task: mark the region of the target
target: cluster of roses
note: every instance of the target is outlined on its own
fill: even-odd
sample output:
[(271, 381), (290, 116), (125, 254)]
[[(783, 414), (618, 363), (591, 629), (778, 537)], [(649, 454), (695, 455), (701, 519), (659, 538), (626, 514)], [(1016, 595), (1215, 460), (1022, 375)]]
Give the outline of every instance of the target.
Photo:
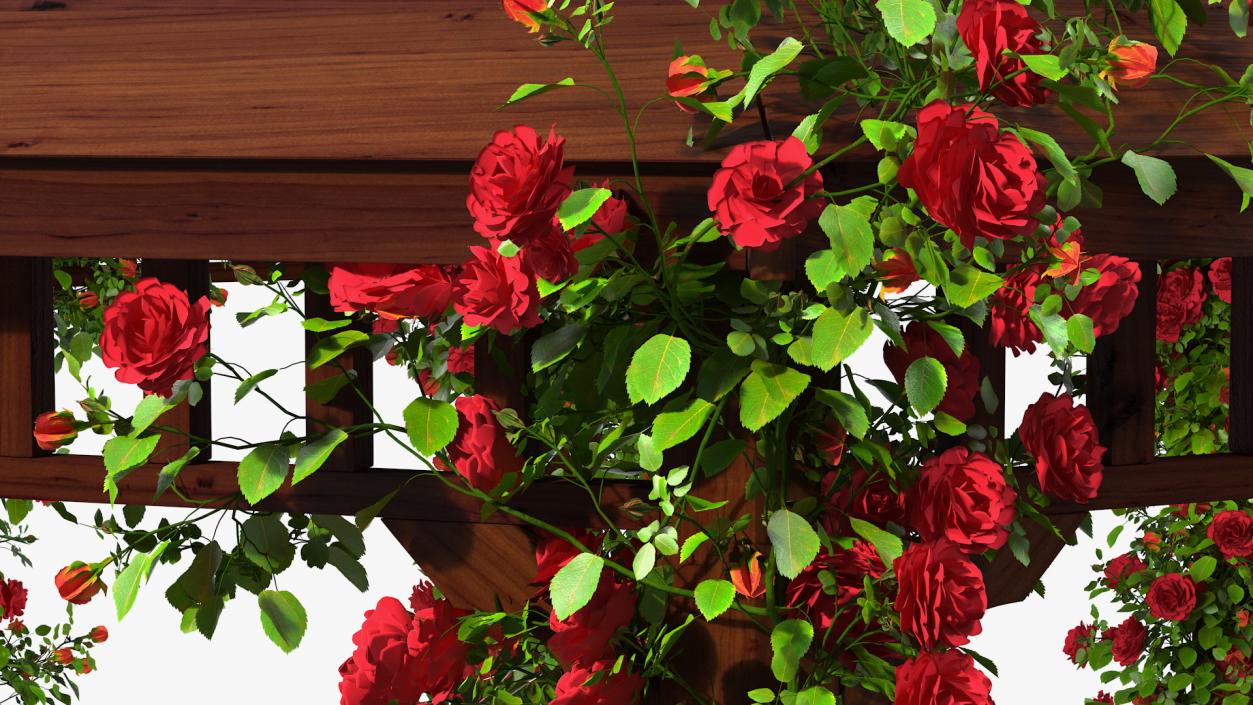
[(1169, 344), (1178, 342), (1183, 329), (1194, 324), (1201, 319), (1205, 302), (1208, 296), (1205, 284), (1207, 280), (1213, 295), (1226, 304), (1231, 304), (1231, 257), (1214, 259), (1204, 274), (1199, 267), (1187, 266), (1169, 267), (1159, 276), (1156, 303), (1156, 335), (1158, 341)]
[[(1133, 549), (1097, 567), (1103, 576), (1089, 588), (1093, 596), (1109, 592), (1128, 616), (1115, 627), (1099, 621), (1077, 625), (1066, 634), (1062, 650), (1073, 663), (1101, 671), (1111, 660), (1131, 672), (1149, 654), (1142, 667), (1145, 677), (1121, 681), (1137, 684), (1122, 701), (1145, 705), (1178, 700), (1178, 691), (1191, 686), (1195, 702), (1221, 701), (1225, 693), (1237, 692), (1253, 683), (1253, 662), (1249, 648), (1253, 638), (1249, 615), (1253, 605), (1248, 600), (1247, 570), (1253, 557), (1253, 516), (1243, 502), (1220, 504), (1171, 505), (1144, 522), (1149, 528), (1133, 544)], [(1164, 674), (1167, 670), (1190, 676), (1178, 685)], [(1102, 692), (1093, 701), (1115, 703), (1111, 694)], [(1205, 669), (1206, 654), (1213, 654), (1213, 668)], [(1216, 677), (1202, 680), (1202, 673), (1212, 671)]]
[[(107, 628), (103, 626), (96, 626), (83, 637), (62, 642), (66, 645), (41, 654), (36, 657), (44, 661), (52, 661), (59, 665), (72, 667), (76, 672), (84, 675), (94, 671), (95, 661), (86, 653), (91, 645), (105, 642), (109, 636)], [(7, 628), (16, 635), (25, 635), (29, 630), (21, 619), (25, 612), (28, 598), (28, 591), (20, 580), (12, 579), (0, 579), (0, 617), (8, 620)], [(59, 575), (57, 582), (60, 591), (62, 583)], [(10, 658), (15, 660), (19, 657), (10, 652)], [(76, 648), (80, 653), (76, 654)]]

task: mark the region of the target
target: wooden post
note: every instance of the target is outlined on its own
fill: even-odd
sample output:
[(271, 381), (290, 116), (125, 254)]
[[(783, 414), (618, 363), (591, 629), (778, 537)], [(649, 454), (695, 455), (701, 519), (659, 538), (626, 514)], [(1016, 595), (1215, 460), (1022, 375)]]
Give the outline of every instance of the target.
[(1246, 455), (1253, 454), (1253, 257), (1237, 257), (1232, 259), (1232, 297), (1230, 327), (1231, 342), (1229, 367), (1230, 373), (1228, 421), (1229, 425), (1229, 448), (1232, 453)]
[(1121, 322), (1116, 332), (1097, 338), (1095, 350), (1089, 359), (1087, 379), (1087, 400), (1102, 442), (1106, 447), (1105, 465), (1110, 466), (1149, 463), (1157, 456), (1154, 429), (1156, 405), (1155, 396), (1156, 261), (1143, 259), (1139, 263), (1142, 274), (1137, 298), (1132, 312)]
[(0, 436), (0, 456), (17, 457), (33, 457), (40, 454), (33, 437), (34, 418), (40, 413), (52, 410), (55, 402), (52, 365), (53, 353), (53, 287), (50, 259), (38, 257), (0, 257), (0, 280), (6, 284), (6, 300), (0, 308)]
[[(367, 423), (373, 419), (368, 405), (346, 384), (329, 402), (322, 403), (306, 396), (305, 408), (309, 421), (308, 435), (314, 435), (321, 431), (320, 427), (343, 427)], [(306, 387), (337, 376), (346, 372), (355, 374), (355, 384), (373, 399), (373, 360), (368, 348), (359, 348), (347, 352), (331, 362), (314, 369), (306, 368)], [(334, 450), (321, 469), (325, 470), (349, 472), (368, 469), (373, 466), (373, 435), (352, 437)], [(333, 310), (327, 295), (305, 290), (305, 312), (308, 317), (334, 318), (339, 316)], [(306, 337), (306, 352), (310, 351), (322, 334), (307, 332)]]

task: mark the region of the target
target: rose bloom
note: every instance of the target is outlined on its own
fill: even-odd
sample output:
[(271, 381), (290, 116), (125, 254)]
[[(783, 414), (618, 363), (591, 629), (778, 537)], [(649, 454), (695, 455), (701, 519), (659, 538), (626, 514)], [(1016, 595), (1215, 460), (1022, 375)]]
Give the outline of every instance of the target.
[(1025, 7), (1014, 0), (965, 0), (956, 21), (957, 30), (974, 58), (980, 89), (989, 90), (1000, 101), (1010, 106), (1026, 107), (1045, 102), (1049, 93), (1039, 85), (1043, 78), (1027, 69), (1023, 60), (1006, 52), (1023, 55), (1046, 54), (1037, 35), (1042, 31), (1041, 26), (1029, 15)]
[(96, 643), (103, 643), (108, 640), (109, 634), (107, 628), (102, 625), (101, 626), (97, 626), (92, 629), (89, 634), (89, 638)]
[(1001, 132), (995, 116), (971, 105), (952, 106), (938, 99), (920, 110), (918, 116), (918, 136), (913, 150), (897, 172), (900, 184), (914, 190), (932, 218), (957, 233), (967, 248), (972, 247), (975, 238), (1008, 239), (1033, 234), (1038, 224), (1034, 217), (1044, 206), (1046, 182), (1030, 149), (1011, 133)]
[(911, 285), (920, 279), (912, 259), (904, 249), (896, 248), (885, 252), (882, 259), (874, 264), (876, 276), (880, 283), (884, 294), (898, 294), (903, 292)]
[(53, 657), (59, 664), (67, 665), (71, 664), (75, 658), (70, 648), (60, 648), (53, 651)]
[(629, 624), (635, 612), (636, 598), (629, 584), (619, 582), (608, 573), (602, 576), (597, 588), (588, 604), (563, 620), (558, 619), (555, 611), (550, 613), (549, 626), (553, 633), (547, 643), (554, 656), (565, 667), (613, 658), (614, 652), (612, 642), (618, 631)]
[(1236, 648), (1232, 648), (1227, 653), (1225, 657), (1216, 661), (1220, 671), (1229, 682), (1238, 683), (1253, 674), (1253, 665), (1245, 654)]
[(1110, 41), (1108, 49), (1110, 56), (1109, 60), (1110, 68), (1100, 74), (1113, 88), (1137, 88), (1146, 86), (1155, 70), (1158, 54), (1156, 46), (1136, 41), (1120, 41), (1120, 37)]
[(481, 395), (459, 396), (454, 403), (459, 415), (459, 425), (453, 440), (446, 449), (455, 471), (464, 477), (470, 485), (484, 492), (489, 492), (498, 486), (506, 474), (521, 472), (522, 461), (492, 412), (500, 410), (496, 403)]
[(73, 414), (67, 410), (59, 412), (43, 412), (36, 417), (33, 434), (37, 445), (41, 450), (52, 451), (63, 446), (71, 444), (77, 436), (77, 431)]
[(339, 264), (331, 267), (328, 284), (330, 299), (334, 310), (340, 312), (371, 311), (386, 319), (393, 320), (416, 317), (431, 318), (444, 314), (452, 303), (454, 288), (450, 270), (436, 265), (405, 265), (369, 263)]
[(559, 227), (554, 226), (546, 236), (534, 238), (522, 247), (520, 255), (525, 268), (535, 275), (552, 283), (559, 283), (575, 275), (579, 266), (571, 238)]
[(104, 329), (100, 339), (101, 356), (105, 366), (116, 370), (115, 377), (120, 382), (137, 385), (148, 394), (170, 395), (174, 382), (192, 379), (194, 364), (208, 352), (207, 342), (209, 333), (208, 298), (202, 297), (193, 304), (189, 302), (187, 294), (178, 288), (150, 277), (139, 280), (135, 285), (135, 290), (120, 293), (103, 313)]
[(1137, 556), (1132, 553), (1125, 553), (1111, 560), (1104, 569), (1104, 581), (1107, 587), (1115, 588), (1125, 579), (1146, 569), (1147, 565)]
[(978, 360), (967, 347), (960, 357), (956, 355), (943, 337), (924, 321), (917, 320), (908, 324), (902, 334), (906, 349), (898, 348), (889, 341), (885, 345), (883, 355), (885, 363), (898, 384), (903, 384), (906, 371), (911, 363), (923, 357), (932, 357), (942, 364), (947, 374), (947, 388), (937, 410), (946, 413), (960, 421), (968, 421), (975, 413), (974, 398), (978, 391), (980, 382), (980, 368)]
[(1196, 585), (1190, 577), (1177, 573), (1168, 573), (1157, 578), (1151, 585), (1145, 597), (1151, 615), (1164, 620), (1182, 621), (1187, 618), (1196, 606)]
[(1150, 531), (1146, 531), (1141, 538), (1141, 541), (1147, 550), (1154, 552), (1160, 551), (1161, 538), (1157, 533)]
[(1098, 442), (1098, 434), (1090, 414), (1084, 404), (1076, 405), (1071, 397), (1044, 393), (1038, 400), (1027, 408), (1018, 431), (1019, 437), (1027, 451), (1033, 456), (1041, 489), (1046, 493), (1063, 500), (1085, 503), (1095, 497), (1103, 477), (1102, 457), (1105, 450)]
[(1232, 261), (1230, 257), (1214, 259), (1208, 270), (1208, 277), (1215, 294), (1226, 303), (1231, 304), (1231, 269)]
[(1156, 305), (1156, 334), (1159, 341), (1173, 343), (1178, 341), (1182, 328), (1196, 322), (1201, 316), (1205, 296), (1201, 272), (1197, 268), (1184, 267), (1167, 271), (1159, 277)]
[(822, 190), (823, 180), (819, 171), (800, 178), (813, 162), (803, 143), (794, 136), (781, 141), (757, 141), (735, 146), (722, 162), (708, 192), (708, 205), (723, 233), (729, 235), (737, 247), (749, 247), (769, 251), (776, 249), (782, 241), (798, 236), (813, 219), (818, 217), (823, 209), (823, 201), (810, 197)]
[(1207, 534), (1225, 558), (1248, 558), (1253, 557), (1253, 517), (1246, 512), (1235, 510), (1226, 510), (1216, 515), (1207, 530)]
[(0, 580), (0, 607), (3, 611), (2, 617), (11, 620), (21, 617), (24, 612), (27, 601), (28, 592), (21, 582), (15, 579)]
[(503, 8), (509, 18), (524, 25), (532, 32), (537, 32), (541, 24), (527, 12), (541, 12), (547, 8), (547, 0), (502, 0)]
[(129, 280), (135, 278), (138, 272), (137, 260), (133, 259), (120, 259), (118, 265), (121, 276)]
[(539, 325), (541, 320), (538, 314), (539, 294), (532, 274), (525, 268), (521, 257), (506, 258), (490, 248), (474, 246), (470, 247), (471, 259), (464, 265), (456, 281), (457, 293), (454, 302), (454, 309), (462, 315), (467, 324), (473, 326), (489, 326), (504, 334)]
[(1112, 705), (1116, 704), (1112, 695), (1104, 691), (1098, 691), (1097, 695), (1091, 699), (1092, 702)]
[(494, 242), (507, 239), (520, 246), (549, 234), (559, 206), (570, 193), (573, 168), (564, 167), (564, 139), (557, 136), (554, 128), (542, 144), (537, 132), (528, 126), (516, 126), (513, 131), (498, 131), (491, 142), (481, 151), (472, 170), (467, 207), (473, 219), (476, 232)]
[(894, 607), (900, 616), (901, 630), (913, 636), (924, 650), (960, 646), (969, 642), (969, 637), (981, 633), (980, 621), (987, 609), (987, 597), (982, 572), (956, 545), (946, 541), (913, 544), (892, 564), (899, 582)]
[(1040, 331), (1029, 317), (1036, 289), (1041, 280), (1039, 272), (1033, 268), (1022, 268), (1008, 275), (1002, 285), (989, 299), (989, 339), (992, 344), (1012, 350), (1015, 357), (1023, 352), (1032, 353), (1043, 339)]
[[(874, 547), (868, 541), (856, 541), (850, 549), (836, 548), (830, 553), (823, 547), (811, 563), (789, 582), (787, 589), (787, 606), (803, 610), (814, 624), (817, 633), (824, 634), (829, 631), (833, 637), (839, 638), (844, 627), (860, 614), (856, 607), (846, 607), (862, 594), (865, 577), (880, 578), (887, 570)], [(825, 572), (835, 577), (834, 595), (827, 591), (820, 576)]]
[(1128, 617), (1123, 623), (1118, 626), (1106, 630), (1102, 635), (1103, 640), (1112, 640), (1112, 651), (1114, 660), (1124, 667), (1133, 665), (1139, 658), (1143, 651), (1146, 634), (1146, 630), (1143, 624), (1134, 617)]
[[(703, 102), (715, 99), (716, 95), (709, 90), (709, 70), (700, 55), (678, 56), (670, 63), (665, 87), (669, 96), (677, 98), (684, 97), (697, 99)], [(676, 101), (676, 105), (682, 111), (692, 113), (696, 110)]]
[(920, 476), (911, 491), (913, 526), (926, 542), (947, 539), (969, 554), (1003, 547), (1008, 539), (1008, 526), (1014, 521), (1016, 493), (1005, 481), (1002, 467), (986, 455), (958, 446), (927, 460), (923, 465)]
[(354, 652), (339, 668), (341, 705), (388, 705), (393, 701), (404, 703), (416, 703), (422, 695), (420, 667), (415, 664), (408, 647), (408, 640), (413, 627), (413, 615), (394, 597), (382, 597), (374, 609), (366, 612), (364, 621), (359, 631), (353, 635)]
[(1067, 633), (1063, 647), (1063, 652), (1073, 664), (1079, 664), (1079, 651), (1088, 649), (1091, 645), (1093, 632), (1093, 626), (1081, 622)]
[(896, 670), (896, 696), (893, 705), (993, 705), (990, 679), (975, 666), (974, 660), (970, 655), (954, 650), (935, 653), (922, 653), (898, 666)]
[(882, 526), (890, 522), (903, 523), (906, 512), (904, 495), (893, 490), (885, 475), (872, 476), (860, 467), (852, 473), (848, 483), (837, 490), (832, 489), (842, 473), (830, 472), (823, 477), (821, 488), (823, 496), (827, 498), (827, 505), (823, 515), (823, 522), (829, 534), (836, 535), (848, 534), (852, 529), (848, 520), (850, 516)]
[(458, 639), (459, 620), (471, 612), (454, 608), (448, 600), (436, 599), (431, 583), (423, 582), (415, 586), (410, 599), (410, 606), (414, 613), (412, 630), (408, 632), (406, 644), (411, 663), (417, 671), (421, 688), (431, 703), (440, 703), (449, 699), (457, 686), (470, 673), (467, 664), (468, 645)]
[[(589, 226), (571, 244), (572, 249), (576, 253), (600, 242), (606, 234), (617, 236), (629, 230), (631, 226), (629, 220), (629, 205), (626, 199), (618, 196), (611, 196), (600, 207), (592, 217)], [(596, 185), (600, 188), (611, 189), (611, 183), (608, 178)], [(619, 243), (625, 245), (629, 244), (619, 239)]]
[(624, 668), (618, 672), (598, 677), (598, 675), (611, 670), (615, 663), (613, 659), (607, 659), (587, 665), (576, 665), (562, 675), (556, 684), (554, 698), (548, 705), (636, 705), (644, 687), (644, 679)]
[(1092, 319), (1094, 336), (1098, 337), (1115, 332), (1121, 321), (1131, 312), (1138, 294), (1138, 284), (1141, 279), (1141, 271), (1138, 264), (1123, 257), (1103, 253), (1093, 255), (1085, 259), (1082, 264), (1083, 270), (1094, 269), (1100, 273), (1096, 281), (1083, 287), (1072, 301), (1063, 301), (1063, 314), (1067, 317), (1075, 313), (1087, 315)]
[(1248, 626), (1253, 621), (1248, 610), (1238, 610), (1236, 614), (1236, 623), (1242, 629)]
[(106, 586), (91, 565), (76, 562), (59, 571), (55, 577), (55, 582), (59, 595), (65, 600), (76, 605), (86, 604)]

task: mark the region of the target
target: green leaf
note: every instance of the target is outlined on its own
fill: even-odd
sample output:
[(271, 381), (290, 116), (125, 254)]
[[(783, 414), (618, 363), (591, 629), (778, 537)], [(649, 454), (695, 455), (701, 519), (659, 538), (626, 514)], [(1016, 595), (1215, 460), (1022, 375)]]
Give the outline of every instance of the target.
[(696, 587), (694, 591), (695, 602), (702, 615), (708, 621), (712, 621), (729, 609), (734, 599), (735, 593), (734, 587), (729, 581), (718, 579), (711, 579), (700, 582)]
[(1178, 51), (1187, 28), (1187, 16), (1183, 9), (1176, 0), (1149, 0), (1149, 15), (1151, 26), (1162, 45), (1172, 57)]
[(558, 219), (564, 230), (569, 231), (591, 219), (603, 204), (612, 196), (612, 192), (608, 189), (596, 187), (581, 189), (573, 192), (562, 202), (558, 209)]
[(1041, 55), (1019, 55), (1029, 70), (1052, 81), (1059, 81), (1067, 75), (1068, 71), (1060, 66), (1060, 60), (1058, 56), (1049, 54)]
[(699, 546), (708, 541), (709, 537), (705, 532), (701, 531), (689, 536), (683, 543), (679, 554), (681, 562), (687, 561)]
[(949, 303), (958, 308), (967, 308), (986, 298), (999, 289), (1003, 282), (1002, 278), (998, 275), (963, 263), (954, 268), (950, 273), (949, 281), (944, 287), (945, 296)]
[(505, 103), (505, 107), (558, 88), (572, 86), (576, 84), (572, 77), (566, 77), (554, 83), (541, 84), (539, 83), (525, 83), (519, 86)]
[(113, 586), (113, 594), (118, 620), (122, 620), (132, 607), (141, 586), (147, 579), (155, 562), (169, 545), (169, 541), (162, 541), (152, 552), (135, 557), (118, 575)]
[(817, 400), (825, 404), (834, 411), (842, 427), (849, 433), (858, 438), (863, 438), (869, 429), (869, 420), (864, 406), (854, 397), (838, 390), (824, 389), (818, 389), (816, 396)]
[(156, 491), (153, 499), (158, 498), (176, 481), (178, 475), (186, 464), (187, 464), (199, 454), (200, 450), (199, 446), (192, 446), (180, 457), (164, 465), (160, 471), (158, 477)]
[(1189, 575), (1194, 581), (1199, 583), (1208, 580), (1212, 575), (1217, 566), (1217, 560), (1211, 556), (1202, 556), (1195, 561), (1189, 569)]
[(417, 398), (406, 407), (403, 414), (407, 434), (415, 449), (424, 455), (432, 455), (446, 447), (455, 437), (459, 424), (459, 417), (455, 408), (449, 403), (426, 398)]
[(601, 556), (589, 553), (581, 553), (560, 569), (554, 576), (550, 585), (551, 602), (558, 620), (564, 620), (586, 605), (594, 594), (599, 583), (605, 562)]
[(804, 47), (801, 42), (791, 37), (786, 37), (778, 46), (775, 51), (756, 62), (751, 68), (745, 85), (739, 95), (741, 96), (740, 105), (749, 106), (766, 81), (785, 68), (800, 54)]
[(903, 552), (903, 542), (899, 537), (870, 523), (855, 517), (849, 517), (853, 531), (872, 544), (886, 566), (891, 567), (896, 558), (900, 557)]
[(795, 699), (792, 705), (835, 705), (835, 696), (828, 688), (821, 686), (813, 686), (797, 694)]
[(114, 477), (147, 462), (160, 439), (159, 434), (142, 438), (134, 438), (125, 436), (111, 438), (104, 444), (103, 455), (106, 470), (110, 478)]
[(776, 679), (782, 682), (789, 682), (795, 678), (799, 671), (800, 662), (812, 644), (814, 633), (813, 627), (808, 621), (793, 619), (777, 623), (771, 633), (772, 656), (771, 668)]
[(238, 480), (240, 488), (246, 500), (253, 506), (280, 488), (287, 475), (290, 453), (286, 447), (275, 443), (264, 443), (251, 451), (240, 463), (238, 469)]
[(1205, 154), (1208, 158), (1230, 176), (1235, 182), (1242, 192), (1243, 196), (1241, 211), (1245, 210), (1248, 206), (1253, 193), (1253, 170), (1237, 166), (1213, 155)]
[(286, 591), (264, 590), (258, 597), (262, 627), (267, 636), (287, 654), (299, 646), (307, 627), (307, 614), (300, 602), (292, 593)]
[(317, 439), (301, 446), (296, 455), (291, 482), (293, 486), (317, 470), (324, 464), (336, 447), (349, 438), (346, 432), (338, 428), (333, 428)]
[(1073, 185), (1079, 185), (1079, 176), (1063, 149), (1051, 135), (1027, 128), (1019, 127), (1017, 131), (1020, 137), (1040, 148), (1061, 177)]
[(1095, 337), (1092, 319), (1087, 315), (1075, 313), (1067, 321), (1068, 336), (1071, 344), (1079, 351), (1085, 353), (1091, 353), (1095, 345)]
[(805, 262), (805, 272), (810, 281), (818, 292), (822, 293), (832, 284), (836, 283), (843, 279), (845, 274), (833, 250), (823, 249), (810, 255)]
[(308, 365), (309, 369), (315, 369), (333, 360), (348, 350), (362, 346), (369, 342), (369, 335), (361, 331), (353, 330), (346, 330), (318, 340), (311, 348), (308, 355)]
[(883, 17), (884, 26), (889, 35), (905, 46), (913, 46), (931, 34), (936, 26), (936, 15), (933, 6), (925, 0), (876, 0), (875, 5)]
[(145, 396), (136, 408), (131, 420), (131, 430), (128, 435), (136, 437), (151, 426), (161, 415), (170, 409), (174, 408), (173, 405), (167, 404), (164, 398), (156, 394)]
[(268, 369), (251, 376), (242, 382), (236, 389), (233, 401), (237, 404), (261, 382), (277, 374), (278, 369)]
[(356, 378), (355, 370), (349, 370), (347, 374), (341, 373), (307, 385), (305, 389), (307, 398), (319, 404), (329, 404), (339, 393), (341, 389)]
[(753, 360), (752, 371), (741, 385), (740, 398), (740, 421), (749, 431), (757, 431), (782, 413), (808, 386), (810, 379), (808, 375), (783, 366), (759, 360)]
[(832, 308), (827, 308), (814, 323), (812, 345), (812, 356), (814, 365), (824, 371), (828, 371), (849, 357), (864, 344), (874, 329), (868, 312), (863, 308), (857, 308), (846, 315)]
[(783, 509), (772, 513), (767, 526), (767, 533), (774, 551), (774, 560), (779, 573), (790, 579), (794, 578), (811, 563), (816, 556), (819, 548), (819, 538), (807, 520), (789, 510)]
[(290, 566), (295, 556), (295, 547), (291, 540), (290, 533), (278, 515), (270, 514), (255, 514), (242, 524), (241, 531), (241, 548), (244, 555), (249, 561), (268, 573), (278, 574)]
[(871, 119), (866, 119), (859, 123), (862, 132), (876, 149), (880, 151), (893, 151), (906, 136), (914, 133), (914, 128), (903, 123)]
[(923, 357), (915, 360), (907, 368), (904, 379), (906, 395), (917, 414), (924, 415), (935, 409), (943, 399), (947, 384), (946, 370), (939, 361), (931, 357)]
[(636, 554), (633, 560), (632, 566), (634, 576), (637, 581), (643, 581), (652, 571), (655, 565), (656, 557), (656, 548), (650, 543), (645, 543)]
[(654, 419), (652, 434), (654, 449), (660, 452), (684, 442), (691, 438), (699, 431), (714, 408), (713, 405), (700, 398), (695, 398), (675, 410), (663, 412)]
[(360, 591), (364, 592), (369, 589), (368, 576), (365, 569), (355, 557), (338, 545), (332, 545), (327, 556), (328, 562), (332, 565), (353, 585)]
[(748, 696), (752, 702), (764, 705), (775, 701), (776, 697), (774, 691), (768, 688), (758, 688), (748, 692)]
[(626, 373), (626, 387), (632, 404), (643, 402), (653, 404), (677, 389), (686, 377), (690, 367), (692, 349), (686, 340), (659, 333), (651, 338), (634, 353)]
[(33, 509), (34, 504), (34, 500), (18, 499), (4, 499), (3, 502), (10, 524), (20, 524)]
[(819, 225), (830, 241), (832, 250), (835, 254), (836, 261), (844, 272), (854, 276), (859, 273), (872, 261), (874, 239), (868, 216), (863, 210), (853, 205), (828, 205), (819, 218)]
[(1132, 168), (1143, 192), (1159, 205), (1163, 205), (1177, 190), (1176, 176), (1170, 164), (1162, 159), (1144, 155), (1129, 150), (1124, 153), (1121, 162)]
[(536, 340), (531, 349), (532, 370), (536, 372), (543, 370), (561, 360), (576, 348), (585, 336), (588, 330), (588, 326), (581, 323), (571, 323)]
[(311, 318), (307, 318), (302, 321), (302, 328), (308, 331), (315, 332), (327, 332), (343, 328), (352, 324), (351, 318), (343, 318), (330, 320), (316, 317)]

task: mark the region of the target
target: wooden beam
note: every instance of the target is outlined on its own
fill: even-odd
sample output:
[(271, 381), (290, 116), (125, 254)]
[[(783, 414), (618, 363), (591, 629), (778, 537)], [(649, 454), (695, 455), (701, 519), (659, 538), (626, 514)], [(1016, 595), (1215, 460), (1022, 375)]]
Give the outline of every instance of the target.
[(1142, 277), (1133, 311), (1122, 320), (1116, 332), (1097, 338), (1095, 350), (1088, 360), (1087, 379), (1087, 402), (1106, 450), (1105, 466), (1142, 465), (1150, 462), (1156, 455), (1154, 428), (1156, 407), (1155, 390), (1156, 261), (1140, 261)]
[[(989, 608), (1022, 601), (1032, 594), (1036, 585), (1067, 543), (1052, 532), (1035, 521), (1026, 520), (1024, 525), (1029, 543), (1030, 564), (1024, 566), (1007, 546), (990, 562), (982, 565), (987, 592)], [(1054, 526), (1067, 540), (1071, 539), (1086, 514), (1076, 513), (1051, 516)]]
[(1168, 457), (1157, 458), (1146, 463), (1106, 467), (1100, 492), (1090, 503), (1081, 505), (1059, 501), (1049, 507), (1045, 513), (1054, 516), (1086, 512), (1092, 510), (1156, 506), (1174, 503), (1207, 502), (1225, 500), (1246, 500), (1253, 496), (1253, 457), (1229, 454)]
[(414, 559), (419, 567), (456, 607), (485, 611), (514, 610), (521, 608), (536, 592), (529, 582), (535, 578), (537, 568), (534, 544), (524, 527), (506, 524), (464, 524), (401, 519), (384, 519), (387, 527)]
[(35, 417), (40, 413), (54, 410), (53, 362), (53, 290), (51, 261), (41, 257), (0, 257), (0, 281), (5, 281), (5, 300), (0, 309), (0, 405), (0, 456), (31, 457), (41, 454), (32, 435)]

